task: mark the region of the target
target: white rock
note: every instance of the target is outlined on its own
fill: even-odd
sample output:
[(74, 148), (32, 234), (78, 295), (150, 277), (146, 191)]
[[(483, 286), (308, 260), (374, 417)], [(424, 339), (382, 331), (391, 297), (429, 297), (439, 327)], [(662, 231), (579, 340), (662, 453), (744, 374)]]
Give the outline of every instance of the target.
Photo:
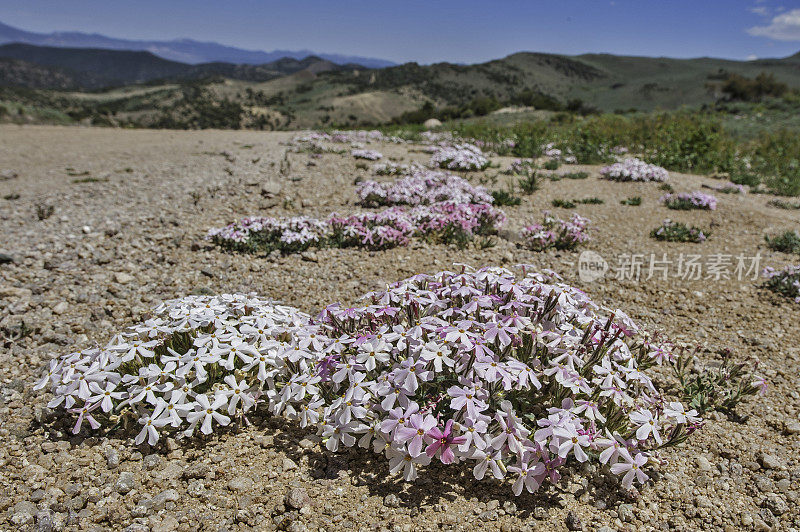
[(134, 280), (134, 277), (124, 272), (119, 272), (115, 274), (115, 279), (117, 283), (121, 284), (125, 284), (129, 283)]
[(423, 126), (427, 129), (432, 129), (437, 128), (442, 126), (442, 122), (437, 119), (434, 118), (430, 118), (423, 123)]

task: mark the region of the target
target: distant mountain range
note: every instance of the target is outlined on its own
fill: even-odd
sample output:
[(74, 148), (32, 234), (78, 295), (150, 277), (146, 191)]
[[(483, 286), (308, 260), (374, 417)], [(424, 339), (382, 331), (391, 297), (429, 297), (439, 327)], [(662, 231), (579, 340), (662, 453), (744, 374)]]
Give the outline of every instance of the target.
[(149, 52), (83, 48), (48, 47), (14, 43), (0, 46), (0, 84), (33, 88), (72, 89), (97, 89), (105, 87), (147, 83), (157, 80), (169, 82), (218, 77), (256, 82), (262, 82), (304, 70), (316, 73), (343, 69), (352, 70), (364, 70), (363, 66), (354, 64), (340, 65), (315, 56), (310, 56), (303, 59), (285, 58), (259, 65), (239, 64), (220, 62), (197, 64), (193, 65), (164, 59)]
[(15, 28), (0, 22), (0, 43), (23, 43), (41, 46), (106, 49), (112, 50), (145, 51), (168, 60), (191, 64), (218, 62), (241, 64), (259, 65), (273, 62), (283, 58), (302, 60), (311, 55), (336, 64), (356, 64), (370, 68), (380, 68), (396, 64), (383, 59), (336, 54), (318, 53), (308, 50), (276, 50), (268, 52), (241, 49), (212, 42), (203, 42), (187, 39), (164, 41), (144, 41), (119, 39), (97, 34), (74, 32), (36, 33)]

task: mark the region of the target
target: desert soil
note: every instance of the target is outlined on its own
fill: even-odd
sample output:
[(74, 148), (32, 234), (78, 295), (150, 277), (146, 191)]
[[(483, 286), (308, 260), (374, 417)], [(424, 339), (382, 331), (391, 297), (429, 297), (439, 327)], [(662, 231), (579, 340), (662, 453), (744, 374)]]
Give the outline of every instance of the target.
[[(505, 207), (511, 232), (487, 250), (418, 243), (384, 252), (330, 249), (286, 257), (235, 255), (212, 247), (202, 239), (208, 229), (251, 214), (320, 216), (355, 210), (354, 180), (372, 175), (348, 155), (289, 153), (289, 169), (281, 174), (281, 162), (292, 134), (212, 131), (189, 132), (1, 126), (0, 174), (0, 227), (0, 251), (14, 258), (0, 266), (0, 529), (69, 530), (402, 530), (566, 530), (800, 530), (800, 329), (800, 305), (765, 291), (762, 279), (680, 279), (674, 263), (666, 281), (658, 273), (648, 280), (645, 266), (640, 281), (616, 278), (619, 255), (638, 254), (677, 261), (681, 254), (761, 257), (761, 265), (781, 267), (798, 259), (765, 248), (764, 235), (799, 226), (798, 213), (767, 207), (768, 195), (720, 195), (717, 212), (674, 212), (660, 206), (658, 184), (622, 184), (598, 180), (599, 167), (564, 166), (557, 171), (586, 170), (592, 175), (586, 180), (547, 181), (518, 207)], [(388, 476), (385, 459), (357, 449), (329, 455), (313, 436), (279, 419), (253, 416), (253, 425), (220, 431), (211, 438), (182, 441), (164, 438), (156, 448), (133, 445), (133, 430), (72, 436), (67, 419), (45, 408), (49, 395), (30, 388), (49, 358), (100, 343), (145, 316), (159, 301), (194, 293), (257, 292), (314, 313), (333, 301), (353, 302), (361, 294), (416, 273), (452, 268), (455, 262), (476, 266), (526, 263), (554, 270), (602, 304), (624, 310), (647, 328), (699, 347), (702, 364), (716, 363), (726, 347), (738, 361), (757, 356), (770, 387), (767, 395), (741, 405), (735, 418), (717, 413), (684, 445), (667, 451), (649, 483), (632, 494), (592, 466), (574, 469), (561, 483), (515, 499), (508, 484), (473, 481), (468, 467), (432, 467), (413, 484)], [(605, 278), (584, 283), (578, 276), (578, 253), (526, 251), (514, 242), (513, 234), (548, 208), (566, 216), (570, 211), (550, 207), (551, 200), (592, 197), (605, 199), (604, 205), (578, 205), (575, 210), (593, 220), (592, 240), (585, 247), (602, 255), (612, 268)], [(659, 243), (648, 232), (667, 217), (714, 229), (705, 244)], [(369, 145), (402, 162), (428, 161), (417, 145)], [(716, 181), (707, 177), (670, 173), (677, 191), (691, 191)], [(474, 183), (491, 180), (498, 168), (466, 175)], [(620, 199), (641, 195), (642, 207), (620, 206)], [(40, 221), (36, 211), (52, 205), (54, 214)], [(493, 157), (504, 168), (512, 159)], [(27, 334), (18, 339), (22, 322)]]

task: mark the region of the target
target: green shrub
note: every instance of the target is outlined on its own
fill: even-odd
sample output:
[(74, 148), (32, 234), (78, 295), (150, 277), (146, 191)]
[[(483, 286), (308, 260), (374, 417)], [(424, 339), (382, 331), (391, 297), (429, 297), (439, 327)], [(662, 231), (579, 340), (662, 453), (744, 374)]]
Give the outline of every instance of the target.
[(773, 237), (765, 236), (765, 239), (770, 249), (786, 253), (793, 253), (800, 254), (800, 232), (788, 230), (781, 234)]
[(538, 175), (535, 170), (529, 172), (527, 176), (523, 177), (518, 180), (518, 184), (523, 194), (529, 195), (533, 193), (539, 189), (540, 184), (540, 180)]
[(784, 83), (780, 82), (775, 79), (773, 74), (769, 74), (762, 72), (752, 79), (736, 74), (730, 74), (721, 87), (722, 92), (726, 94), (730, 100), (737, 100), (755, 102), (761, 101), (766, 96), (782, 97), (787, 91), (789, 87)]

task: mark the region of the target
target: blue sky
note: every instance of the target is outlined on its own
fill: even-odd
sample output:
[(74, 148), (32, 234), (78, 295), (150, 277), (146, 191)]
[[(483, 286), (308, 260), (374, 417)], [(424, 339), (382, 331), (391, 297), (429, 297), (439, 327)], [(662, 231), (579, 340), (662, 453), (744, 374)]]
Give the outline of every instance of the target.
[(399, 62), (412, 61), (427, 63), (439, 61), (480, 62), (523, 50), (572, 54), (588, 52), (677, 57), (711, 56), (738, 59), (787, 56), (800, 51), (800, 0), (560, 0), (456, 1), (310, 0), (274, 1), (238, 0), (214, 1), (204, 0), (3, 0), (0, 4), (0, 22), (37, 32), (66, 31), (95, 32), (118, 38), (166, 40), (185, 37), (253, 49), (310, 49), (315, 51), (379, 57)]

